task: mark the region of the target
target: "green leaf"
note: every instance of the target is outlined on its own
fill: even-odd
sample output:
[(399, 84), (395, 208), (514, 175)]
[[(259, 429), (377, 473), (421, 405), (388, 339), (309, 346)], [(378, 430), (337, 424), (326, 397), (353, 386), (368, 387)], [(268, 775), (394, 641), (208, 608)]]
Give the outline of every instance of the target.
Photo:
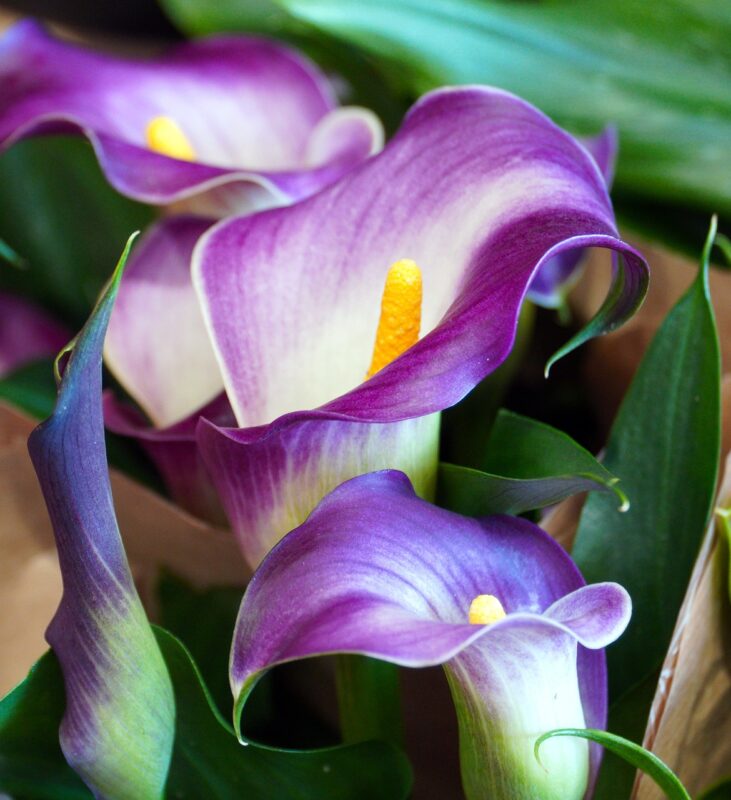
[(731, 138), (731, 96), (726, 88), (731, 82), (731, 12), (724, 0), (679, 0), (664, 4), (661, 19), (652, 4), (623, 0), (546, 0), (540, 3), (487, 0), (347, 0), (260, 0), (251, 3), (238, 0), (159, 0), (178, 27), (193, 35), (222, 30), (256, 30), (280, 36), (339, 37), (372, 57), (394, 90), (416, 94), (443, 84), (488, 83), (516, 92), (577, 133), (593, 133), (611, 121), (618, 125), (622, 139), (616, 184), (619, 190), (646, 197), (660, 197), (731, 213), (731, 166), (726, 145)]
[(560, 736), (570, 736), (582, 738), (598, 743), (608, 750), (618, 755), (634, 767), (640, 769), (655, 781), (658, 787), (662, 789), (668, 800), (691, 800), (690, 796), (674, 773), (655, 755), (636, 744), (624, 738), (601, 730), (564, 728), (553, 730), (539, 737), (535, 745), (535, 756), (540, 762), (539, 751), (541, 744), (549, 739)]
[(599, 494), (591, 495), (584, 508), (572, 553), (588, 582), (612, 580), (621, 583), (630, 593), (634, 602), (633, 618), (625, 634), (609, 651), (611, 697), (615, 699), (658, 666), (664, 657), (713, 503), (720, 450), (720, 366), (719, 347), (708, 287), (708, 257), (715, 232), (714, 226), (706, 244), (698, 277), (665, 319), (645, 355), (613, 425), (603, 464), (620, 477), (633, 503), (627, 514), (620, 514), (612, 500)]
[(23, 269), (27, 266), (22, 258), (5, 242), (0, 239), (0, 259), (4, 259), (10, 265), (18, 269)]
[[(228, 675), (231, 640), (243, 592), (243, 587), (212, 587), (200, 590), (165, 572), (158, 583), (157, 596), (162, 626), (178, 638), (189, 651), (216, 707), (227, 720), (231, 716), (233, 701)], [(243, 729), (245, 737), (258, 741), (265, 741), (286, 747), (293, 746), (310, 748), (326, 746), (340, 741), (334, 728), (309, 704), (292, 703), (292, 699), (297, 693), (288, 679), (293, 666), (289, 668), (275, 669), (263, 677), (247, 702)], [(309, 664), (305, 662), (296, 665), (298, 680), (308, 681), (303, 675)]]
[[(648, 711), (656, 694), (660, 669), (658, 669), (630, 689), (610, 706), (607, 728), (614, 734), (633, 741), (641, 741), (645, 734)], [(615, 800), (630, 796), (635, 777), (635, 769), (627, 762), (610, 752), (603, 759), (595, 791), (592, 800)]]
[(0, 379), (0, 399), (18, 408), (37, 419), (44, 419), (52, 415), (56, 400), (56, 384), (54, 380), (53, 359), (49, 358), (27, 363)]
[(76, 328), (83, 324), (108, 276), (107, 265), (116, 262), (119, 242), (127, 239), (131, 232), (145, 227), (152, 219), (153, 211), (121, 196), (107, 183), (98, 166), (91, 147), (81, 139), (43, 137), (18, 143), (0, 157), (0, 238), (27, 263), (27, 270), (0, 269), (0, 287), (33, 297)]
[(292, 800), (370, 800), (374, 797), (397, 800), (407, 798), (411, 784), (410, 770), (403, 755), (390, 745), (378, 741), (312, 751), (277, 750), (252, 743), (241, 746), (214, 706), (190, 655), (179, 641), (161, 628), (156, 633), (175, 687), (177, 710), (176, 738), (166, 796), (179, 800), (198, 800), (204, 796), (208, 800), (229, 800), (234, 797), (244, 797), (248, 800), (268, 800), (274, 796)]
[(359, 742), (377, 738), (400, 747), (403, 743), (403, 726), (399, 668), (395, 665), (377, 659), (355, 654), (338, 654), (336, 658), (336, 683), (341, 731), (345, 742)]
[(65, 702), (63, 678), (56, 657), (49, 650), (34, 666), (26, 679), (0, 701), (0, 792), (41, 800), (91, 800), (92, 794), (65, 761), (59, 745), (58, 730), (64, 712)]
[[(242, 747), (214, 705), (188, 650), (172, 635), (156, 627), (155, 633), (173, 682), (177, 712), (174, 750), (165, 796), (171, 800), (229, 800), (238, 796), (247, 800), (269, 800), (274, 797), (292, 800), (372, 800), (375, 796), (384, 800), (404, 800), (409, 794), (412, 776), (405, 758), (397, 749), (381, 741), (310, 751), (281, 750), (251, 743)], [(65, 706), (63, 680), (57, 660), (50, 650), (33, 668), (26, 680), (0, 702), (0, 790), (35, 800), (88, 800), (92, 796), (66, 763), (58, 745), (58, 729)]]
[(243, 592), (242, 587), (218, 587), (199, 590), (170, 574), (164, 573), (160, 578), (157, 589), (161, 626), (179, 639), (189, 651), (217, 707), (225, 717), (230, 716), (233, 702), (228, 677), (228, 664), (231, 640)]
[(627, 498), (617, 485), (618, 479), (581, 446), (564, 433), (547, 425), (502, 409), (498, 414), (487, 443), (486, 472), (444, 463), (440, 465), (438, 483), (438, 500), (440, 505), (469, 516), (480, 516), (497, 513), (517, 514), (556, 503), (575, 493), (595, 490), (614, 493), (608, 500), (615, 509), (627, 509)]

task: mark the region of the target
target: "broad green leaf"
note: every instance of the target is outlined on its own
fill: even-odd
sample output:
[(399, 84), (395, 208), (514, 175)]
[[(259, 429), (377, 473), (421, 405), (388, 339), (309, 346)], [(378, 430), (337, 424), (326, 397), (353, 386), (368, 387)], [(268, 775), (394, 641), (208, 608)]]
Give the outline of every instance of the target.
[(256, 30), (280, 36), (338, 37), (372, 56), (393, 90), (414, 95), (440, 85), (481, 82), (503, 87), (531, 100), (559, 122), (579, 133), (594, 133), (611, 120), (619, 126), (622, 147), (616, 183), (620, 192), (667, 199), (731, 213), (731, 165), (726, 146), (731, 137), (731, 51), (731, 7), (722, 0), (665, 2), (660, 16), (653, 4), (626, 0), (546, 0), (540, 3), (487, 0), (261, 0), (249, 3), (238, 0), (159, 0), (178, 27), (193, 35), (222, 30)]
[(22, 258), (16, 253), (12, 249), (8, 244), (0, 239), (0, 259), (4, 259), (9, 264), (19, 269), (24, 269), (26, 265)]
[(401, 800), (407, 797), (411, 787), (411, 774), (405, 759), (396, 749), (385, 743), (372, 742), (313, 751), (279, 750), (250, 743), (242, 747), (214, 706), (190, 656), (180, 642), (167, 632), (157, 628), (158, 640), (173, 680), (178, 711), (175, 746), (166, 796), (178, 800), (229, 800), (235, 797), (262, 800), (278, 797), (294, 800), (371, 800), (376, 797), (386, 800)]
[(539, 737), (535, 745), (535, 756), (540, 760), (539, 753), (540, 747), (546, 740), (560, 736), (570, 736), (582, 738), (598, 743), (608, 750), (618, 755), (634, 767), (640, 769), (655, 781), (658, 787), (662, 789), (668, 800), (691, 800), (690, 796), (674, 773), (658, 758), (653, 754), (640, 746), (622, 737), (601, 730), (565, 728), (553, 730)]
[(86, 318), (108, 276), (108, 264), (116, 262), (119, 241), (125, 241), (132, 231), (143, 228), (152, 220), (152, 211), (121, 196), (106, 183), (89, 144), (81, 139), (43, 137), (18, 143), (0, 157), (0, 238), (25, 261), (26, 269), (0, 268), (0, 287), (33, 297), (75, 327), (79, 327)]
[[(411, 788), (411, 772), (403, 755), (389, 744), (374, 742), (310, 751), (279, 750), (255, 744), (242, 746), (215, 707), (188, 650), (172, 635), (158, 627), (155, 632), (173, 682), (177, 709), (174, 750), (165, 795), (170, 800), (229, 800), (240, 797), (249, 800), (270, 800), (275, 797), (290, 800), (373, 800), (405, 800)], [(65, 707), (63, 681), (57, 660), (50, 651), (34, 667), (26, 680), (0, 702), (0, 791), (35, 800), (88, 800), (92, 796), (65, 762), (58, 743), (58, 727)]]
[(345, 742), (359, 742), (377, 738), (400, 747), (403, 743), (403, 725), (399, 670), (396, 665), (370, 657), (354, 654), (338, 654), (336, 658), (336, 683), (341, 731)]
[(200, 673), (217, 707), (225, 717), (230, 716), (233, 704), (228, 678), (228, 664), (232, 636), (243, 592), (242, 587), (218, 587), (198, 590), (175, 576), (165, 573), (161, 577), (157, 587), (160, 625), (179, 639), (188, 650)]
[[(217, 708), (226, 720), (231, 716), (233, 701), (228, 678), (228, 667), (231, 640), (243, 590), (239, 587), (213, 587), (200, 590), (169, 574), (163, 574), (157, 588), (161, 625), (178, 638), (189, 651)], [(301, 747), (318, 747), (328, 745), (338, 741), (336, 730), (318, 715), (317, 711), (301, 706), (293, 707), (291, 701), (292, 689), (287, 679), (293, 668), (269, 671), (261, 680), (247, 702), (243, 729), (246, 736), (255, 740), (272, 741), (284, 746), (294, 743)], [(298, 676), (310, 665), (305, 662), (296, 665)]]
[[(609, 498), (593, 493), (584, 506), (572, 554), (588, 582), (617, 581), (629, 591), (633, 600), (633, 616), (627, 631), (608, 651), (610, 700), (623, 706), (622, 716), (628, 727), (643, 731), (653, 692), (632, 692), (662, 664), (712, 506), (717, 476), (720, 445), (720, 375), (719, 348), (708, 288), (708, 259), (715, 229), (712, 225), (697, 279), (667, 316), (646, 353), (612, 427), (604, 461), (606, 468), (622, 477), (622, 484), (633, 502), (629, 511), (621, 516)], [(632, 775), (626, 771), (623, 777), (604, 775), (613, 769), (607, 764), (599, 782), (620, 780), (631, 785)]]
[(590, 495), (582, 514), (572, 553), (588, 582), (615, 580), (628, 589), (634, 602), (633, 618), (625, 634), (609, 651), (611, 697), (615, 699), (657, 667), (664, 656), (713, 503), (720, 450), (720, 372), (719, 347), (708, 287), (708, 258), (715, 228), (706, 244), (698, 277), (665, 319), (645, 355), (612, 427), (603, 466), (620, 476), (633, 505), (626, 514), (620, 514), (612, 499), (598, 494)]
[(489, 437), (486, 452), (486, 472), (444, 463), (439, 466), (438, 495), (440, 505), (470, 516), (480, 516), (497, 513), (517, 514), (556, 503), (576, 493), (594, 490), (612, 493), (608, 500), (615, 509), (626, 509), (628, 500), (617, 484), (619, 480), (582, 447), (564, 433), (547, 425), (502, 409), (498, 415)]
[(35, 800), (91, 800), (92, 794), (65, 761), (59, 745), (58, 732), (65, 705), (63, 678), (56, 657), (49, 651), (34, 666), (26, 679), (0, 701), (0, 791), (14, 796), (31, 798)]
[(22, 366), (0, 379), (0, 399), (18, 408), (37, 419), (44, 419), (52, 415), (55, 404), (57, 388), (54, 379), (53, 358), (32, 361)]

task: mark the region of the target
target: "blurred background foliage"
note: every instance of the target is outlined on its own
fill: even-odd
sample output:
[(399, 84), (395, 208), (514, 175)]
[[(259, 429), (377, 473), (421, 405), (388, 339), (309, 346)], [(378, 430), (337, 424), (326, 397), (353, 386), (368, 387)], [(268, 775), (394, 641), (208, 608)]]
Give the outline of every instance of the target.
[(10, 0), (8, 8), (53, 19), (91, 31), (167, 40), (181, 34), (194, 36), (223, 31), (256, 32), (289, 40), (346, 81), (345, 99), (374, 107), (392, 131), (413, 99), (425, 91), (444, 84), (488, 83), (513, 91), (537, 105), (560, 124), (579, 134), (595, 133), (607, 124), (616, 124), (620, 134), (620, 151), (614, 196), (621, 222), (696, 255), (712, 211), (721, 214), (721, 231), (731, 218), (731, 163), (727, 156), (731, 133), (731, 6), (723, 0), (663, 0), (662, 4), (622, 0), (542, 0), (368, 0), (216, 0), (158, 0), (136, 0), (122, 4), (100, 4), (85, 0)]

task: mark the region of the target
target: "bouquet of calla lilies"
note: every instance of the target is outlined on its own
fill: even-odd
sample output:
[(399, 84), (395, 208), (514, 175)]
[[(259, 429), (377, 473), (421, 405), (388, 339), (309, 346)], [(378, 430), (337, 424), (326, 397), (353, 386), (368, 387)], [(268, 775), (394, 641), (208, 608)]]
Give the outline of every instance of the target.
[[(703, 14), (684, 0), (662, 36), (645, 15), (626, 2), (449, 0), (439, 13), (425, 0), (374, 4), (163, 0), (126, 24), (138, 28), (135, 45), (71, 2), (61, 25), (17, 16), (0, 33), (0, 795), (14, 800), (672, 800), (731, 798), (731, 385), (723, 380), (724, 355), (731, 357), (731, 178), (728, 157), (715, 158), (731, 129), (731, 49), (720, 49), (707, 25), (714, 4), (719, 35), (730, 25), (714, 1)], [(716, 92), (691, 79), (702, 56), (719, 72)], [(675, 92), (665, 95), (669, 60), (679, 74)]]

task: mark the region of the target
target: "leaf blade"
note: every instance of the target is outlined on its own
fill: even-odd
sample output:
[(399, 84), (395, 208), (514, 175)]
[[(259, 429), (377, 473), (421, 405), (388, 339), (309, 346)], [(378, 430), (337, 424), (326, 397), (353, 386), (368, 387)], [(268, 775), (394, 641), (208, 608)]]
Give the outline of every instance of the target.
[(615, 506), (627, 507), (627, 498), (617, 484), (619, 480), (587, 451), (563, 432), (542, 423), (503, 409), (498, 414), (487, 443), (484, 472), (447, 463), (440, 464), (438, 482), (439, 504), (468, 516), (484, 516), (498, 513), (517, 514), (551, 505), (577, 493), (594, 490), (613, 493)]
[(651, 777), (655, 782), (666, 794), (669, 800), (691, 800), (690, 796), (674, 773), (656, 756), (630, 740), (605, 731), (589, 729), (578, 729), (564, 728), (547, 732), (538, 738), (535, 745), (535, 755), (539, 760), (539, 750), (542, 743), (552, 738), (562, 736), (572, 736), (586, 739), (597, 743), (619, 756), (631, 765), (641, 770)]

